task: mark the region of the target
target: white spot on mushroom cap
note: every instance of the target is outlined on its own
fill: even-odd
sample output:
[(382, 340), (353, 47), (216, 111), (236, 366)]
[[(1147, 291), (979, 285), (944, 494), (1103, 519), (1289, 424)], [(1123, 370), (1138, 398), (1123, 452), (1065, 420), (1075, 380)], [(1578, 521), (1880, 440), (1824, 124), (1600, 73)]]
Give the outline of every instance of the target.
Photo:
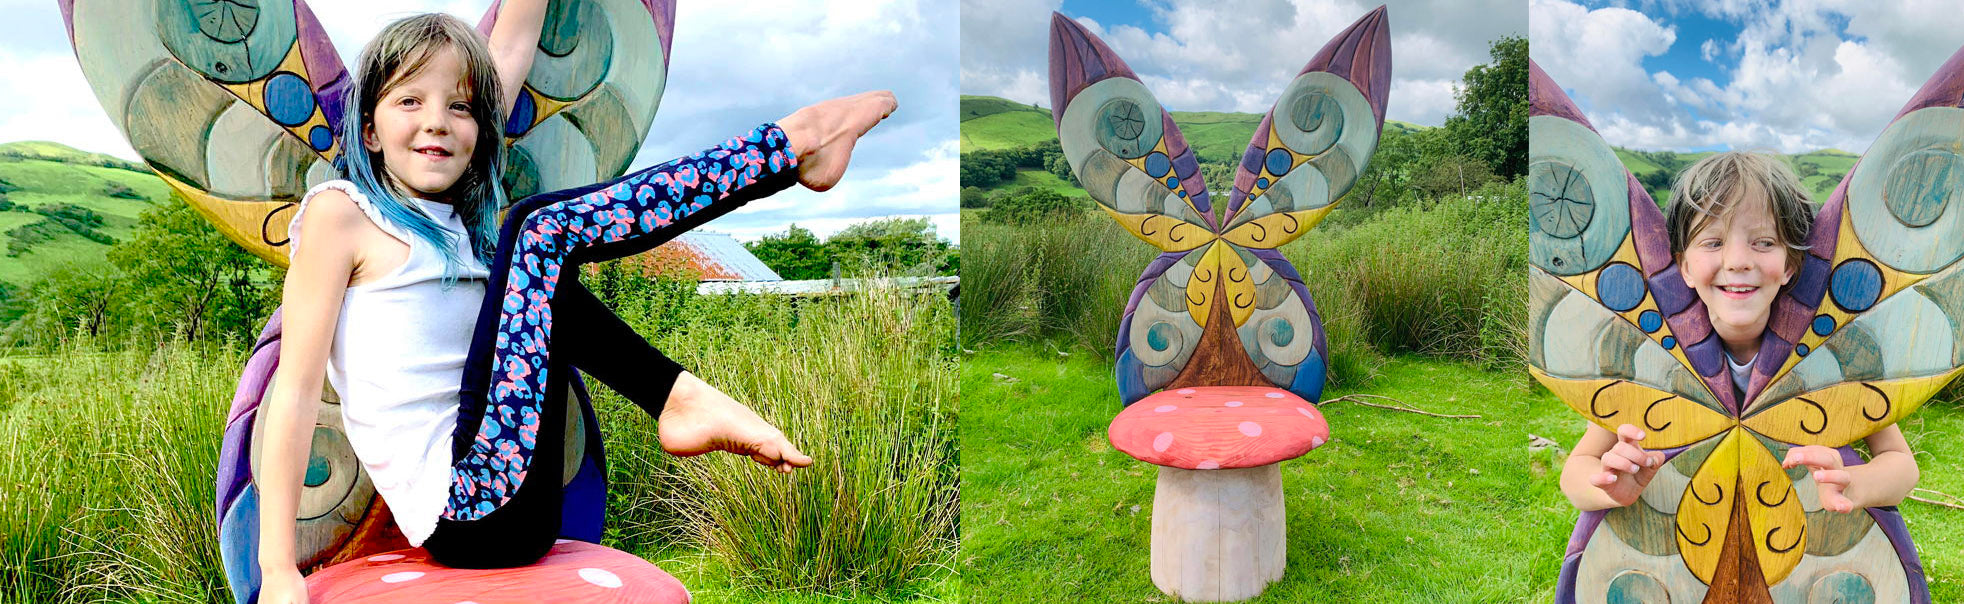
[(391, 554), (381, 554), (368, 557), (366, 560), (372, 562), (385, 562), (403, 559), (406, 555), (390, 553)]
[(1212, 470), (1220, 468), (1220, 464), (1213, 460), (1204, 460), (1196, 465), (1196, 469), (1203, 470)]
[(1245, 404), (1241, 401), (1228, 401), (1224, 403), (1224, 406), (1232, 408), (1239, 407)]
[(1163, 432), (1155, 437), (1153, 443), (1153, 449), (1157, 452), (1165, 452), (1173, 443), (1174, 437), (1171, 432)]
[(1313, 448), (1319, 447), (1326, 443), (1326, 439), (1320, 436), (1312, 437), (1311, 442)]
[(554, 543), (557, 544), (562, 544), (571, 543), (573, 540), (565, 539), (556, 539)]
[(1267, 392), (1264, 396), (1268, 398), (1283, 398), (1284, 396), (1283, 394), (1276, 392)]
[(1170, 412), (1176, 410), (1178, 407), (1174, 405), (1162, 405), (1155, 408), (1155, 412), (1162, 413)]
[(1254, 437), (1258, 436), (1262, 433), (1262, 429), (1260, 425), (1251, 421), (1245, 421), (1240, 423), (1238, 427), (1240, 432), (1246, 436), (1250, 437)]
[(390, 574), (383, 576), (380, 580), (385, 583), (400, 583), (416, 579), (425, 575), (425, 573), (417, 571), (405, 571)]
[(1187, 389), (1182, 389), (1177, 391), (1177, 394), (1190, 396), (1196, 393), (1194, 389), (1189, 388)]
[(607, 570), (596, 568), (582, 568), (577, 572), (581, 578), (594, 585), (607, 588), (619, 588), (622, 584), (621, 579), (615, 574)]
[(1317, 413), (1312, 408), (1306, 407), (1298, 407), (1298, 412), (1307, 417), (1313, 419), (1317, 418)]

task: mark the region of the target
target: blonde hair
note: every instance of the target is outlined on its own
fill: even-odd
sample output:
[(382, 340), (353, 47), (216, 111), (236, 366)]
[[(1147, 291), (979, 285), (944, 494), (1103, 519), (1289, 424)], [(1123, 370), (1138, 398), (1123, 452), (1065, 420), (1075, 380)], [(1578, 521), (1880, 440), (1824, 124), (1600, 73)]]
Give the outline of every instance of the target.
[(1799, 266), (1814, 219), (1814, 212), (1808, 195), (1797, 176), (1784, 161), (1770, 154), (1744, 151), (1730, 151), (1713, 154), (1697, 161), (1680, 173), (1674, 181), (1667, 214), (1667, 224), (1673, 258), (1681, 257), (1693, 235), (1714, 221), (1726, 219), (1739, 210), (1745, 198), (1758, 192), (1765, 200), (1776, 227), (1776, 240), (1788, 249), (1788, 265), (1795, 268)]
[(464, 85), (469, 92), (469, 111), (478, 128), (474, 153), (460, 179), (444, 192), (462, 221), (474, 256), (488, 266), (496, 245), (496, 216), (507, 203), (502, 184), (505, 116), (499, 79), (484, 37), (454, 16), (437, 13), (408, 17), (390, 24), (361, 52), (342, 122), (340, 166), (344, 177), (354, 183), (384, 216), (435, 246), (446, 258), (446, 282), (452, 279), (461, 263), (448, 239), (452, 236), (416, 207), (401, 200), (408, 195), (387, 178), (381, 154), (369, 152), (361, 140), (366, 129), (373, 123), (375, 108), (385, 92), (401, 82), (415, 77), (439, 52), (456, 49), (465, 67)]

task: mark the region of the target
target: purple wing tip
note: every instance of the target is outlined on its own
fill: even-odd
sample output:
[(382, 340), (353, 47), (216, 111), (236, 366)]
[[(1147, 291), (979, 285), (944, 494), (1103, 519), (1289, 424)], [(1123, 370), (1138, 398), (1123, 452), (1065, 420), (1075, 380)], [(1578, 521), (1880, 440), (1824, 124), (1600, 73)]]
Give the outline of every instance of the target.
[(1070, 99), (1085, 88), (1099, 81), (1114, 77), (1137, 78), (1134, 72), (1101, 40), (1074, 21), (1053, 11), (1050, 41), (1050, 78), (1053, 121), (1061, 125), (1063, 109)]
[(1362, 92), (1371, 105), (1380, 129), (1384, 120), (1392, 72), (1392, 67), (1387, 6), (1380, 5), (1333, 38), (1308, 62), (1299, 74), (1317, 71), (1329, 72), (1347, 79)]
[(644, 0), (656, 27), (663, 52), (664, 68), (668, 66), (670, 60), (673, 37), (675, 16), (675, 5), (674, 0)]
[(57, 0), (60, 9), (63, 17), (67, 33), (71, 41), (72, 48), (74, 41), (73, 16), (74, 0)]
[(1566, 118), (1579, 123), (1593, 130), (1593, 126), (1583, 115), (1566, 93), (1530, 58), (1530, 78), (1529, 95), (1531, 115), (1549, 115)]
[(1958, 107), (1964, 104), (1964, 48), (1960, 48), (1934, 73), (1909, 101), (1899, 113), (1897, 118), (1919, 109), (1930, 107)]

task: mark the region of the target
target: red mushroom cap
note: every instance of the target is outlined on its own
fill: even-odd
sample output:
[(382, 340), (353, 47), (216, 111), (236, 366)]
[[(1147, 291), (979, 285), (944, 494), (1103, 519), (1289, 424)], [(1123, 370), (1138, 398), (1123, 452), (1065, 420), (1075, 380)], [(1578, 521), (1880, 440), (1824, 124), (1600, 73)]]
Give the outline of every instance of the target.
[(1116, 417), (1107, 432), (1114, 447), (1141, 461), (1163, 466), (1201, 470), (1257, 467), (1298, 457), (1328, 442), (1330, 430), (1316, 406), (1286, 390), (1269, 387), (1194, 387), (1157, 392), (1129, 406)]
[(678, 580), (649, 562), (628, 553), (585, 542), (559, 540), (543, 559), (531, 565), (504, 569), (454, 569), (433, 562), (424, 548), (407, 549), (374, 555), (326, 568), (307, 577), (308, 591), (316, 602), (424, 602), (439, 603), (474, 602), (478, 604), (533, 602), (687, 604), (691, 596)]

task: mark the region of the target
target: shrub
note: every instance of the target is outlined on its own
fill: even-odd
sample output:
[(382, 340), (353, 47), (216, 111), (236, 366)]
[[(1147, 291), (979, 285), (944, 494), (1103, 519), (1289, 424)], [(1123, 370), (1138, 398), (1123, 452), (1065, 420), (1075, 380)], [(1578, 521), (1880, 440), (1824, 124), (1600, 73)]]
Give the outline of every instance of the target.
[(1000, 224), (1015, 225), (1027, 225), (1045, 222), (1074, 220), (1085, 208), (1085, 203), (1077, 198), (1068, 197), (1051, 190), (1026, 187), (997, 200), (981, 215), (984, 221)]

